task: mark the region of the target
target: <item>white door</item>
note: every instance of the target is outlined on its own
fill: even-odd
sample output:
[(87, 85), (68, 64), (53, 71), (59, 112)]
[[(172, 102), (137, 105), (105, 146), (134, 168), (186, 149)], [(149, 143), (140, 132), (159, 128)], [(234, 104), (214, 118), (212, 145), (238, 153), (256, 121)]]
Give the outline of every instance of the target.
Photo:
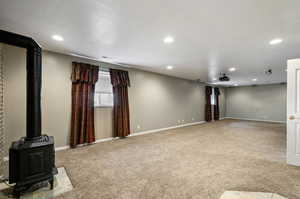
[(287, 163), (290, 164), (300, 166), (300, 59), (294, 59), (288, 61), (288, 66), (287, 89)]

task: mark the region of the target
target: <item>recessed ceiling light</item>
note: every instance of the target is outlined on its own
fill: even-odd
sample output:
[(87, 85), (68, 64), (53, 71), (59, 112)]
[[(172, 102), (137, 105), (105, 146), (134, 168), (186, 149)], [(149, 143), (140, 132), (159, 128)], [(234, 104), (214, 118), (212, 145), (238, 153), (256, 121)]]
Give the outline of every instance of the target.
[(52, 38), (53, 39), (57, 41), (63, 41), (64, 39), (62, 36), (58, 35), (53, 35)]
[(238, 84), (234, 84), (234, 86), (238, 86)]
[(173, 68), (174, 67), (170, 65), (166, 67), (168, 70), (172, 70)]
[(253, 79), (251, 80), (253, 81), (257, 81), (257, 79), (255, 78)]
[(236, 70), (236, 68), (232, 67), (232, 68), (227, 69), (232, 72)]
[(283, 40), (281, 38), (277, 38), (272, 40), (268, 43), (271, 45), (275, 45), (281, 43)]
[(163, 42), (164, 40), (164, 43), (169, 44), (174, 42), (174, 38), (170, 36), (166, 36), (168, 37), (164, 38)]

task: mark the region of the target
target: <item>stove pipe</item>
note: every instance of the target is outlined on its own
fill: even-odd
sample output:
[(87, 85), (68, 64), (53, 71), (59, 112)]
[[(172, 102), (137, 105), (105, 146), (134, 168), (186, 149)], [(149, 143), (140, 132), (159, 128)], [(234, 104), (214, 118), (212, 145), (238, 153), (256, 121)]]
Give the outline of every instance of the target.
[(33, 140), (41, 138), (41, 91), (42, 69), (42, 50), (40, 46), (31, 38), (20, 35), (6, 31), (0, 30), (0, 42), (11, 45), (21, 47), (27, 49), (26, 58), (27, 79), (26, 108), (26, 140)]

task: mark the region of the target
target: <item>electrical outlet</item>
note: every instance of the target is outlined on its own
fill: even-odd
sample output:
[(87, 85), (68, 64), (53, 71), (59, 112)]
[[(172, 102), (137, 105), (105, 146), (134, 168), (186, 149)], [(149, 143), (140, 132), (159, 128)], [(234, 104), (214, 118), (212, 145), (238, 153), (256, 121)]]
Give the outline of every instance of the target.
[(137, 125), (137, 129), (140, 129), (140, 125)]
[(194, 121), (194, 118), (192, 118), (192, 121)]

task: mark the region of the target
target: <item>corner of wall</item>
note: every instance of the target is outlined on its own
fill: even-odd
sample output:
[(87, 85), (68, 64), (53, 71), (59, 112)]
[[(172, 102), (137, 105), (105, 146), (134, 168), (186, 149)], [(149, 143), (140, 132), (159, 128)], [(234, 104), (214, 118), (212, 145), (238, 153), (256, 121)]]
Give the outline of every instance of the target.
[(4, 126), (4, 101), (3, 96), (4, 90), (3, 71), (3, 55), (2, 57), (3, 49), (3, 45), (4, 44), (0, 43), (0, 178), (4, 176), (5, 175), (6, 161), (5, 163), (4, 158), (7, 154), (4, 145), (5, 147), (5, 143)]

